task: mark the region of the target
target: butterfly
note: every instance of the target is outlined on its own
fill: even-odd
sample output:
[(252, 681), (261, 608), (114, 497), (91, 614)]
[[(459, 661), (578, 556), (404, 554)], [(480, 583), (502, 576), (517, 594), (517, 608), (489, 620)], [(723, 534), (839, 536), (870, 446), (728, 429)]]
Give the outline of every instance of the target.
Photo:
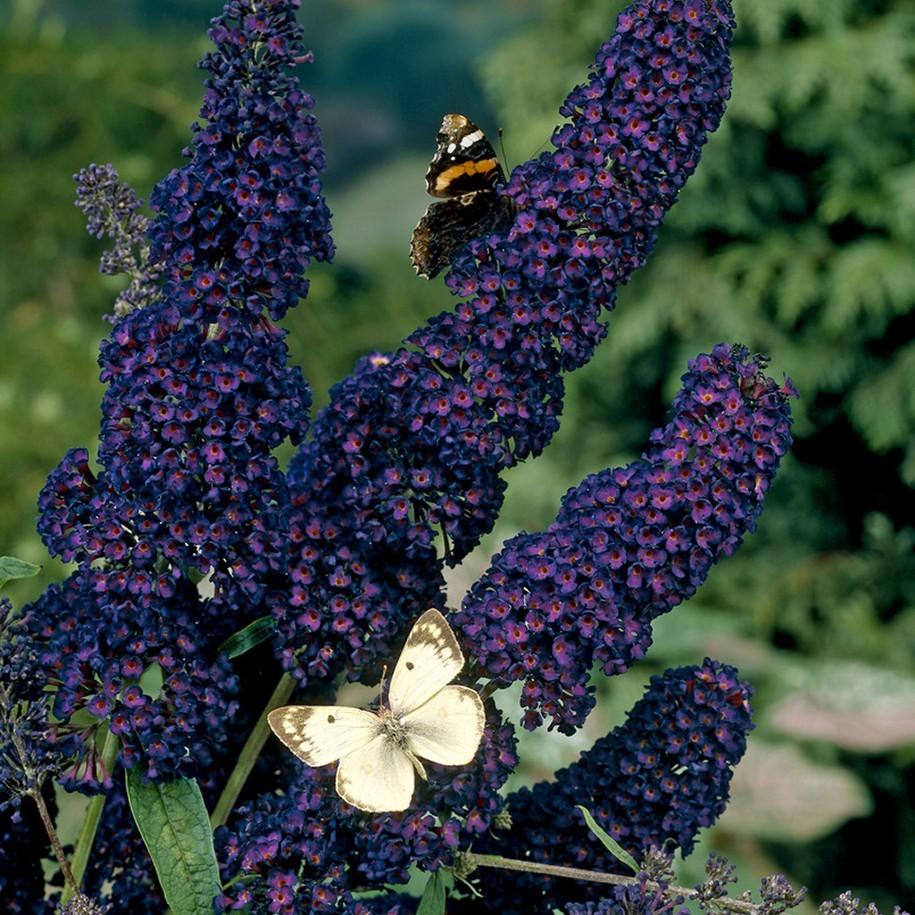
[(413, 625), (393, 672), (385, 703), (377, 711), (339, 706), (285, 706), (269, 712), (268, 723), (281, 742), (308, 766), (321, 767), (338, 760), (335, 785), (338, 795), (350, 805), (368, 812), (397, 812), (408, 808), (414, 792), (416, 774), (426, 781), (427, 775), (420, 758), (438, 764), (458, 766), (468, 764), (476, 754), (482, 735), (485, 717), (482, 700), (475, 690), (450, 683), (464, 667), (464, 659), (454, 634), (441, 612), (433, 608), (423, 613)]
[(426, 174), (426, 189), (430, 195), (446, 199), (430, 205), (414, 230), (411, 242), (411, 262), (419, 276), (432, 278), (448, 266), (461, 247), (473, 238), (508, 227), (514, 214), (512, 201), (496, 193), (496, 187), (506, 179), (494, 150), (483, 131), (462, 114), (445, 114), (437, 136), (437, 147)]

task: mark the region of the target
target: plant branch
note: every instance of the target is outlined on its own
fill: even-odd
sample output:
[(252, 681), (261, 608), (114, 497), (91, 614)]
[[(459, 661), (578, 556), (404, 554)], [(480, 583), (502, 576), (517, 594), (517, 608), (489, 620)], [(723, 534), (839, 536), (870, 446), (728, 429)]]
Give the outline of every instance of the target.
[(29, 769), (28, 754), (23, 741), (14, 726), (11, 730), (11, 738), (26, 777), (32, 783), (27, 793), (34, 800), (50, 843), (61, 870), (67, 889), (71, 892), (76, 892), (78, 888), (58, 835), (53, 821), (44, 799), (39, 777)]
[(64, 851), (40, 788), (36, 788), (29, 792), (37, 807), (43, 824), (64, 879), (67, 890), (70, 894), (75, 894), (78, 890), (78, 886)]
[(269, 712), (285, 704), (293, 693), (296, 683), (288, 674), (284, 673), (258, 719), (241, 751), (237, 762), (211, 814), (210, 821), (212, 829), (225, 824), (247, 780), (270, 733), (267, 718)]
[[(466, 851), (461, 857), (461, 866), (465, 873), (471, 872), (475, 867), (484, 867), (524, 872), (528, 873), (622, 886), (644, 886), (655, 893), (663, 888), (651, 881), (646, 881), (636, 876), (632, 877), (582, 869), (507, 858), (498, 855), (480, 854)], [(716, 899), (703, 899), (703, 906), (707, 908), (716, 908), (745, 915), (757, 915), (761, 906), (754, 903), (729, 897), (723, 897)], [(697, 898), (698, 892), (693, 888), (670, 886), (663, 890), (666, 896), (681, 896), (687, 899)]]
[[(99, 794), (92, 797), (89, 803), (80, 833), (77, 840), (72, 865), (74, 884), (72, 888), (69, 884), (65, 887), (61, 902), (65, 903), (78, 891), (81, 886), (106, 800), (106, 795)], [(119, 744), (117, 737), (108, 730), (102, 749), (101, 765), (105, 774), (110, 775), (113, 771), (116, 761)]]

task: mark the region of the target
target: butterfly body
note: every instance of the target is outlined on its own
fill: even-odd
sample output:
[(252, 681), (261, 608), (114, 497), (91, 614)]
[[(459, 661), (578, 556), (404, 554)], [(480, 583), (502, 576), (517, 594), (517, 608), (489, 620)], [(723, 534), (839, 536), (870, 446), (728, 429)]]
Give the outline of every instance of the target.
[(515, 211), (510, 200), (498, 194), (496, 188), (506, 179), (492, 146), (481, 129), (462, 114), (446, 114), (437, 135), (437, 146), (426, 175), (426, 189), (429, 194), (444, 199), (430, 205), (414, 230), (411, 242), (411, 262), (419, 276), (431, 278), (450, 265), (451, 260), (469, 240), (508, 227)]
[(399, 811), (408, 808), (413, 795), (416, 775), (427, 781), (427, 773), (421, 759), (444, 765), (466, 765), (473, 759), (481, 740), (485, 718), (482, 701), (473, 689), (451, 683), (465, 663), (453, 633), (439, 610), (429, 609), (414, 623), (392, 677), (387, 697), (377, 712), (339, 706), (288, 706), (271, 711), (267, 719), (274, 733), (292, 752), (310, 766), (319, 767), (339, 760), (335, 783), (337, 793), (350, 805), (371, 812)]

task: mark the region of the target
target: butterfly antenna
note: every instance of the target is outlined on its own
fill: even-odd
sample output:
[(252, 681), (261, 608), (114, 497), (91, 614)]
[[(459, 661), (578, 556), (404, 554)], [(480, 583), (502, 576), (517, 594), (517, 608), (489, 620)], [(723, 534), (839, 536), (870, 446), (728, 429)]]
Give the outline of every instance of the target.
[(510, 173), (504, 146), (504, 128), (500, 126), (498, 129), (498, 136), (500, 155), (503, 167), (506, 175)]
[(547, 147), (547, 145), (551, 142), (550, 137), (541, 143), (528, 157), (528, 160), (532, 159), (536, 156)]

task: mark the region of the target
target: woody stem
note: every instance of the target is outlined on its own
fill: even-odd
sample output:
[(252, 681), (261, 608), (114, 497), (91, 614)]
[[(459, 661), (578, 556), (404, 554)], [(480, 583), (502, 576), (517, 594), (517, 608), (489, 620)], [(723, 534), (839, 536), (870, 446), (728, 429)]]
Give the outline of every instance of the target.
[(213, 830), (226, 823), (270, 733), (267, 718), (269, 712), (285, 704), (293, 693), (296, 684), (292, 677), (284, 673), (266, 704), (239, 755), (238, 760), (211, 814), (210, 821)]
[[(622, 886), (642, 886), (653, 892), (661, 891), (662, 887), (655, 883), (636, 876), (632, 877), (577, 868), (506, 858), (501, 856), (466, 852), (462, 856), (462, 869), (467, 874), (467, 867), (471, 871), (477, 867), (495, 868), (550, 876)], [(720, 899), (705, 900), (704, 904), (708, 907), (713, 907), (743, 915), (758, 915), (760, 907), (752, 902), (724, 897)], [(665, 896), (681, 896), (688, 899), (697, 897), (697, 890), (690, 888), (673, 886), (663, 889)]]

